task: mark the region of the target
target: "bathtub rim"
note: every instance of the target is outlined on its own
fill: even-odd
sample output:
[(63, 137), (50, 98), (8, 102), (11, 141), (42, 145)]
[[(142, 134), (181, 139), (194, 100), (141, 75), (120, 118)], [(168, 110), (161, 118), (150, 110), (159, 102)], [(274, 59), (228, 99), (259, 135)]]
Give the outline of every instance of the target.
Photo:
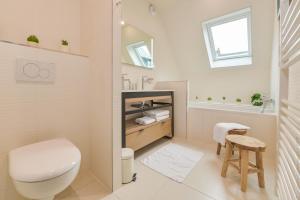
[[(200, 109), (214, 111), (230, 112), (237, 113), (247, 114), (260, 115), (272, 116), (277, 117), (278, 115), (278, 113), (276, 111), (272, 112), (265, 112), (263, 113), (255, 111), (236, 110), (235, 110), (228, 108), (219, 108), (205, 107), (205, 102), (202, 103), (204, 104), (198, 105), (194, 105), (189, 103), (188, 105), (188, 109)], [(241, 104), (241, 106), (243, 105), (247, 106), (251, 104)], [(213, 105), (214, 103), (206, 103), (209, 105), (209, 104)], [(237, 104), (229, 104), (232, 105), (239, 105)], [(216, 104), (222, 104), (220, 103), (215, 103)]]

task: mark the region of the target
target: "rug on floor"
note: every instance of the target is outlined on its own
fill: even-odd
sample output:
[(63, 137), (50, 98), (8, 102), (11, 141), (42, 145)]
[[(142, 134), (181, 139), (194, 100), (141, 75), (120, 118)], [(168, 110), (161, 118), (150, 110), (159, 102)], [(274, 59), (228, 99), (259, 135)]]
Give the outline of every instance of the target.
[(186, 177), (200, 160), (204, 154), (202, 152), (198, 151), (176, 144), (171, 143), (156, 151), (141, 161), (145, 165), (154, 170), (178, 182), (183, 182)]

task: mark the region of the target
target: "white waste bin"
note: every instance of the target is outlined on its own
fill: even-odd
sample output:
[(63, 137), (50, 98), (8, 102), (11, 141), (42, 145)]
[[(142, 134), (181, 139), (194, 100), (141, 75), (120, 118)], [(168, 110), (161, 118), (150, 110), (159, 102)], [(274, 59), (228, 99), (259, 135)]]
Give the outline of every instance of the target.
[(129, 183), (134, 180), (135, 176), (134, 167), (134, 151), (132, 149), (128, 148), (123, 148), (122, 151), (122, 183), (124, 184)]

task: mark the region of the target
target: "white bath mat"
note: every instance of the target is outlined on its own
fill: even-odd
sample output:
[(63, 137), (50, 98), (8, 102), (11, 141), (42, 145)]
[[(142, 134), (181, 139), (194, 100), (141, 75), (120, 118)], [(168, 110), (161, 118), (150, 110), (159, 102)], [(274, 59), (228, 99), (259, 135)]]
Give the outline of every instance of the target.
[(154, 170), (178, 182), (183, 182), (184, 180), (204, 154), (202, 152), (193, 150), (186, 147), (171, 143), (165, 146), (153, 153), (149, 156), (141, 161), (144, 164)]

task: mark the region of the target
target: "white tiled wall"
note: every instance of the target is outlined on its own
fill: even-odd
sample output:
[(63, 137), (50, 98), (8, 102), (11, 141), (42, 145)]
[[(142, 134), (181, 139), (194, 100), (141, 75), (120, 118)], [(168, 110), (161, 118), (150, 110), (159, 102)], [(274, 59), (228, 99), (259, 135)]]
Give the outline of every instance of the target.
[[(60, 137), (66, 137), (81, 149), (82, 157), (82, 168), (89, 168), (90, 114), (89, 104), (90, 70), (88, 58), (77, 56), (69, 55), (32, 48), (10, 44), (0, 42), (0, 200), (4, 199), (15, 200), (20, 198), (16, 193), (8, 175), (7, 153), (12, 149), (24, 145), (43, 140)], [(45, 62), (52, 62), (56, 64), (56, 82), (51, 84), (33, 83), (20, 83), (15, 81), (14, 72), (16, 58), (23, 58)]]

